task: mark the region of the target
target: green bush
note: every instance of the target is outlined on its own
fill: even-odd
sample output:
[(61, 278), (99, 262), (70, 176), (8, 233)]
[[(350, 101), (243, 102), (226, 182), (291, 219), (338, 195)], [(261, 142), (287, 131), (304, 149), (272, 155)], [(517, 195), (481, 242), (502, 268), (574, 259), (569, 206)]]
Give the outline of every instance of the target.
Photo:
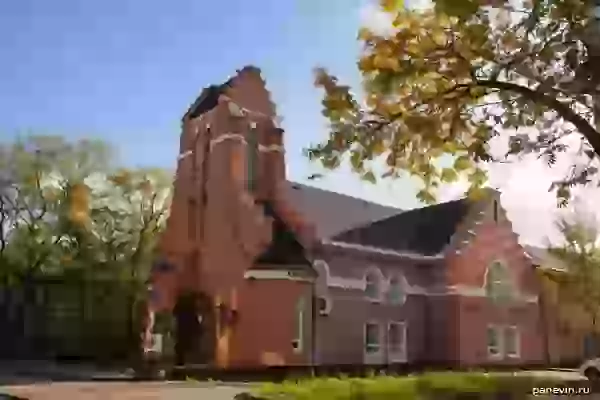
[(295, 381), (289, 381), (279, 384), (268, 383), (256, 389), (254, 395), (269, 400), (376, 400), (406, 399), (433, 400), (458, 399), (506, 399), (515, 400), (526, 399), (530, 397), (533, 387), (544, 387), (555, 386), (561, 382), (555, 379), (535, 377), (529, 374), (469, 372), (442, 372), (400, 377), (390, 376), (384, 376), (365, 378), (318, 378)]

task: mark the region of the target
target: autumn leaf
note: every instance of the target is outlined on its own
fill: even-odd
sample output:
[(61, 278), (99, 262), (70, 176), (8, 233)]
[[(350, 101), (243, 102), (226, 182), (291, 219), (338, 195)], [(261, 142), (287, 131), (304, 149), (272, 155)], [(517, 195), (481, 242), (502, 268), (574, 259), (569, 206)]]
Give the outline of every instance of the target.
[(454, 162), (454, 169), (460, 172), (463, 171), (467, 170), (471, 166), (472, 162), (468, 156), (463, 155), (456, 158)]
[[(509, 150), (511, 154), (543, 153), (548, 160), (555, 160), (562, 147), (551, 144), (578, 131), (586, 138), (595, 158), (600, 154), (600, 133), (590, 121), (588, 110), (593, 108), (589, 73), (600, 82), (600, 65), (578, 66), (586, 59), (589, 64), (597, 62), (588, 58), (581, 35), (589, 18), (582, 1), (555, 2), (550, 5), (532, 1), (520, 15), (514, 15), (502, 23), (491, 18), (486, 7), (492, 5), (505, 15), (508, 1), (452, 0), (435, 0), (433, 8), (408, 9), (398, 1), (380, 1), (381, 11), (393, 14), (394, 35), (383, 35), (363, 27), (358, 34), (362, 49), (357, 60), (362, 89), (360, 101), (336, 76), (321, 68), (315, 71), (315, 85), (323, 91), (323, 114), (330, 124), (330, 136), (306, 153), (327, 168), (338, 168), (343, 160), (348, 160), (354, 172), (363, 176), (366, 163), (389, 151), (386, 175), (394, 177), (406, 174), (421, 180), (424, 187), (420, 197), (428, 202), (435, 188), (447, 181), (453, 182), (461, 178), (467, 179), (473, 191), (486, 185), (487, 175), (480, 163), (496, 162), (489, 151), (490, 141), (497, 136), (507, 136), (522, 127), (544, 132), (546, 139), (523, 143), (512, 143)], [(563, 205), (570, 196), (569, 187), (591, 181), (576, 177), (568, 178), (552, 188)], [(452, 156), (455, 163), (448, 169), (438, 169), (438, 158)], [(568, 126), (567, 131), (554, 129), (560, 124)], [(572, 75), (579, 67), (580, 73), (574, 82)]]
[(456, 170), (452, 168), (443, 168), (442, 171), (441, 175), (441, 179), (443, 182), (450, 183), (456, 182), (458, 180), (459, 176)]
[(399, 8), (403, 6), (403, 1), (401, 0), (380, 0), (380, 3), (383, 10), (390, 13), (395, 11)]

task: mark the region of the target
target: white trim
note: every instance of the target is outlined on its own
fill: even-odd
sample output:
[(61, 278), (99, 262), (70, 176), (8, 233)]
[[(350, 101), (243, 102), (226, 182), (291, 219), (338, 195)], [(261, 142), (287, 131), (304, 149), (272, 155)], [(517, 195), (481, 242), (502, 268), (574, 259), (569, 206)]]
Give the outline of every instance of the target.
[(229, 103), (232, 103), (239, 108), (241, 112), (245, 115), (246, 114), (257, 116), (272, 120), (277, 117), (272, 117), (266, 114), (243, 107), (238, 104), (234, 102), (232, 98), (224, 94), (220, 94), (219, 98)]
[(320, 242), (324, 245), (328, 245), (346, 249), (351, 249), (384, 255), (388, 255), (417, 260), (440, 260), (444, 259), (444, 254), (440, 253), (435, 255), (424, 255), (408, 251), (397, 251), (370, 246), (336, 241), (332, 241), (325, 239)]
[[(415, 285), (411, 285), (406, 278), (401, 272), (396, 272), (403, 280), (405, 297), (411, 295), (434, 296), (451, 296), (478, 297), (487, 297), (485, 285), (481, 286), (459, 285), (453, 285), (445, 287), (431, 288)], [(322, 269), (325, 273), (323, 278), (327, 288), (332, 288), (350, 290), (365, 291), (366, 287), (366, 283), (364, 278), (350, 278), (331, 275), (330, 267), (326, 261), (322, 259), (318, 259), (313, 262), (313, 266), (318, 269)], [(514, 301), (517, 302), (538, 304), (538, 295), (529, 294), (516, 291)]]
[[(406, 289), (408, 285), (407, 281), (403, 273), (397, 272), (393, 272), (388, 279), (387, 284), (386, 296), (386, 300), (389, 304), (399, 306), (403, 305), (406, 301), (408, 293), (407, 293)], [(394, 301), (390, 296), (392, 288), (392, 281), (394, 278), (397, 279), (397, 282), (401, 291), (401, 297), (398, 301)]]
[(188, 157), (194, 153), (194, 151), (192, 150), (188, 150), (184, 152), (179, 154), (177, 157), (177, 161), (180, 161)]
[[(248, 144), (243, 134), (235, 133), (224, 133), (220, 135), (216, 138), (210, 141), (210, 146), (211, 150), (218, 144), (226, 140), (234, 140), (239, 141), (243, 146)], [(285, 152), (284, 145), (279, 145), (274, 144), (268, 145), (258, 144), (258, 150), (261, 152)]]
[(267, 146), (260, 144), (258, 146), (260, 152), (279, 152), (283, 153), (285, 151), (284, 146), (280, 145), (272, 144)]
[[(407, 323), (403, 321), (389, 321), (387, 325), (386, 340), (387, 357), (389, 363), (403, 363), (407, 361)], [(395, 351), (391, 351), (390, 340), (390, 328), (393, 326), (401, 326), (400, 331), (402, 346), (401, 350)]]
[[(503, 358), (503, 334), (504, 332), (501, 326), (494, 324), (488, 324), (486, 327), (486, 332), (485, 336), (486, 344), (486, 350), (488, 359), (495, 360), (499, 360)], [(497, 346), (493, 347), (489, 345), (489, 336), (490, 330), (494, 331), (496, 335), (497, 341)], [(490, 351), (493, 348), (497, 348), (497, 353)]]
[(487, 266), (484, 275), (484, 281), (483, 288), (487, 296), (492, 300), (494, 300), (492, 293), (488, 293), (488, 278), (490, 271), (491, 267), (499, 267), (505, 271), (508, 277), (508, 282), (497, 280), (489, 283), (497, 285), (510, 285), (511, 295), (512, 298), (516, 298), (519, 297), (519, 294), (513, 278), (511, 270), (502, 259), (493, 259)]
[(211, 140), (210, 143), (210, 149), (212, 150), (213, 147), (218, 144), (226, 140), (234, 140), (239, 141), (242, 145), (247, 145), (247, 142), (243, 135), (238, 133), (222, 133), (216, 138)]
[[(472, 286), (466, 285), (453, 285), (448, 287), (446, 291), (437, 295), (455, 295), (467, 297), (489, 297), (485, 288), (485, 287)], [(530, 303), (538, 304), (538, 295), (523, 293), (519, 291), (514, 292), (513, 302)]]
[(295, 354), (299, 354), (303, 353), (304, 349), (304, 320), (306, 305), (305, 297), (301, 297), (297, 300), (295, 308), (296, 325), (296, 336), (293, 340), (297, 345), (293, 347), (293, 351)]
[[(383, 364), (384, 348), (385, 340), (384, 332), (382, 328), (382, 324), (378, 321), (374, 320), (367, 320), (363, 325), (363, 338), (362, 342), (363, 354), (363, 360), (364, 364), (373, 364), (378, 365)], [(371, 352), (367, 351), (367, 325), (373, 325), (377, 326), (378, 330), (378, 341), (379, 346), (377, 351)]]
[[(385, 277), (382, 272), (378, 267), (372, 265), (367, 268), (363, 276), (364, 286), (364, 292), (365, 298), (372, 302), (376, 303), (380, 303), (384, 301), (384, 295), (386, 291), (384, 288), (385, 284)], [(372, 277), (376, 280), (373, 282), (376, 286), (377, 293), (373, 296), (371, 296), (367, 293), (368, 283), (368, 277)]]
[(270, 280), (287, 280), (308, 282), (312, 282), (314, 279), (307, 277), (294, 276), (293, 272), (282, 270), (249, 270), (244, 273), (244, 279)]
[[(313, 261), (313, 268), (317, 270), (322, 268), (326, 274), (322, 277), (327, 281), (328, 281), (330, 277), (330, 271), (328, 263), (324, 260), (320, 259), (317, 259)], [(320, 274), (318, 278), (321, 278)]]
[[(519, 359), (521, 356), (521, 348), (520, 331), (518, 326), (514, 325), (504, 326), (504, 334), (505, 356), (508, 358)], [(508, 353), (506, 347), (506, 336), (507, 332), (512, 330), (514, 332), (515, 346), (515, 353)]]

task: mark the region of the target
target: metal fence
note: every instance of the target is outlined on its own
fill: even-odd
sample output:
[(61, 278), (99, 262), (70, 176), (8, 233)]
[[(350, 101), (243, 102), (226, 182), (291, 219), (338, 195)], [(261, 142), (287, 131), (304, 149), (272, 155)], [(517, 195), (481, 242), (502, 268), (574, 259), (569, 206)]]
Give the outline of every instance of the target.
[(0, 286), (0, 354), (0, 358), (41, 359), (88, 359), (112, 361), (130, 357), (138, 349), (139, 315), (136, 309), (138, 303), (136, 293), (138, 289), (133, 282), (113, 279), (96, 279), (55, 276), (33, 279), (9, 286)]

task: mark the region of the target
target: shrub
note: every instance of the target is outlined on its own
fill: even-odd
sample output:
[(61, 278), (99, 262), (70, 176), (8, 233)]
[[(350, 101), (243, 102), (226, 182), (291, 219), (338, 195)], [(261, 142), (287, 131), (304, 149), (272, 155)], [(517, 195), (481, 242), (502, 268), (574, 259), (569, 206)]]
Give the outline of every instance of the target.
[(257, 388), (255, 395), (263, 399), (294, 400), (371, 400), (412, 399), (427, 400), (464, 399), (505, 399), (514, 400), (527, 399), (531, 394), (533, 387), (543, 387), (554, 386), (560, 383), (557, 379), (536, 377), (528, 374), (469, 372), (441, 372), (401, 377), (387, 376), (364, 378), (319, 378), (285, 382), (280, 384), (269, 383)]

